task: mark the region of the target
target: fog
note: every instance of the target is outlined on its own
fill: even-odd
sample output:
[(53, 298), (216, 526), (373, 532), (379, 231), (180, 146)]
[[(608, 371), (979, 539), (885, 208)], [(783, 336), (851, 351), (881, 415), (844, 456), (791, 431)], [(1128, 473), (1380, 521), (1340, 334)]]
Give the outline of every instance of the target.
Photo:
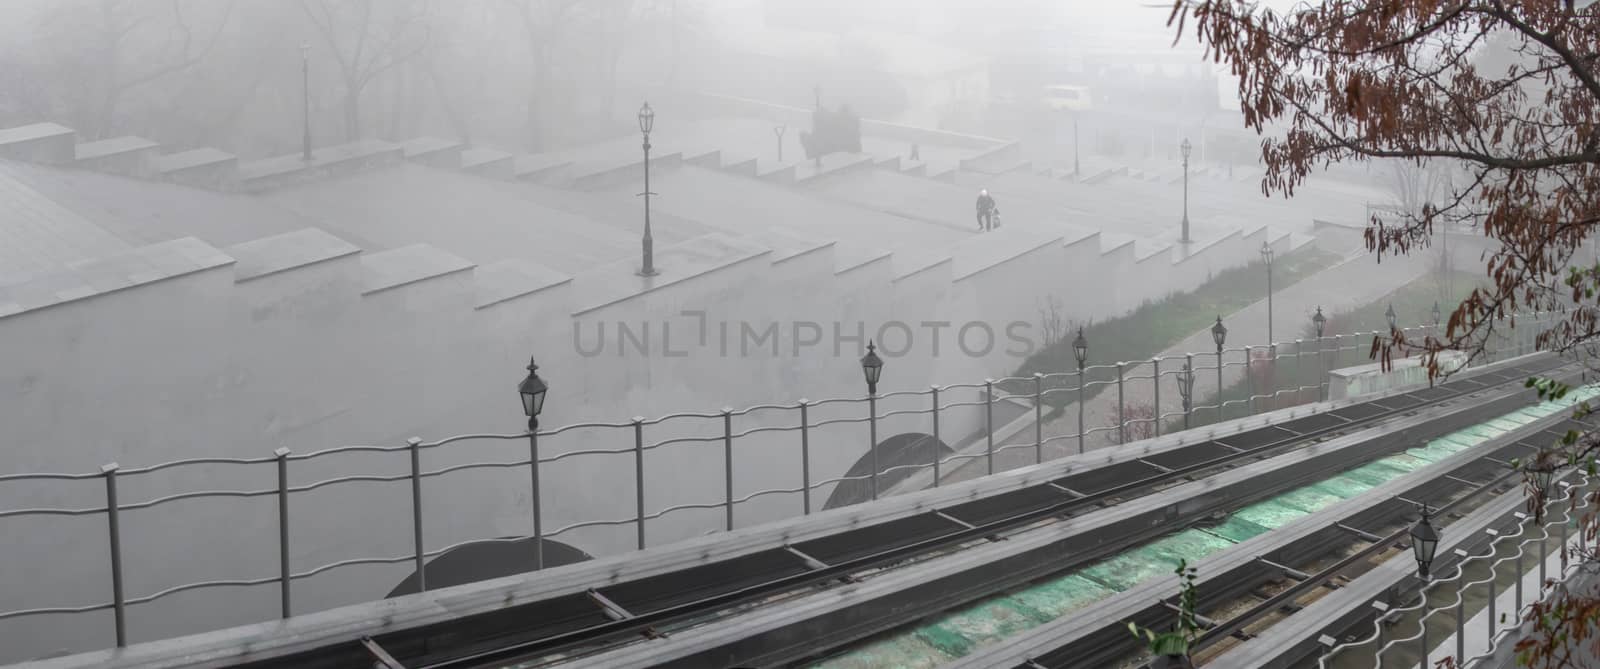
[[(865, 467), (960, 452), (979, 464), (985, 446), (1011, 447), (997, 469), (1121, 443), (1121, 392), (1045, 410), (1032, 402), (1077, 382), (1066, 340), (1080, 326), (1095, 332), (1090, 362), (1154, 381), (1128, 395), (1160, 418), (1186, 413), (1170, 383), (1189, 352), (1212, 356), (1212, 318), (1228, 319), (1231, 347), (1292, 347), (1300, 361), (1312, 313), (1347, 314), (1343, 334), (1375, 327), (1358, 318), (1400, 286), (1474, 262), (1483, 249), (1464, 243), (1377, 265), (1362, 254), (1360, 231), (1371, 211), (1416, 210), (1450, 186), (1448, 171), (1383, 165), (1335, 166), (1287, 201), (1260, 196), (1260, 134), (1243, 126), (1228, 71), (1166, 25), (1170, 8), (1155, 0), (9, 0), (0, 4), (0, 130), (0, 165), (0, 580), (0, 662), (113, 646), (112, 561), (122, 569), (131, 644), (277, 618), (285, 573), (295, 615), (372, 601), (416, 586), (415, 566), (464, 543), (497, 540), (529, 569), (515, 538), (543, 535), (559, 562), (613, 555), (868, 500)], [(532, 356), (550, 394), (533, 443), (515, 396)], [(1249, 379), (1244, 348), (1229, 348), (1227, 376), (1194, 391), (1201, 402)], [(864, 398), (862, 357), (871, 342), (884, 357), (881, 400)], [(107, 489), (118, 490), (124, 510), (113, 559), (105, 516)], [(473, 574), (428, 574), (434, 586), (520, 572), (489, 566)], [(1280, 258), (1279, 303), (1264, 302), (1266, 257)], [(904, 471), (884, 481), (885, 495), (928, 483)], [(282, 493), (291, 523), (268, 498)]]
[[(1168, 11), (1147, 0), (1048, 2), (1026, 0), (898, 3), (794, 2), (743, 0), (293, 0), (15, 0), (0, 7), (0, 117), (8, 126), (45, 119), (69, 125), (90, 139), (135, 133), (173, 147), (214, 146), (249, 159), (297, 150), (301, 132), (301, 44), (308, 45), (313, 136), (324, 144), (355, 137), (444, 136), (532, 151), (570, 145), (626, 129), (627, 116), (612, 124), (610, 110), (632, 109), (643, 92), (718, 84), (736, 95), (770, 82), (751, 81), (740, 62), (721, 57), (725, 50), (758, 44), (771, 53), (843, 79), (853, 69), (859, 82), (789, 82), (787, 97), (804, 102), (816, 84), (875, 119), (950, 116), (949, 124), (980, 126), (979, 114), (906, 108), (889, 83), (876, 92), (863, 74), (888, 61), (905, 71), (919, 53), (894, 53), (913, 34), (961, 53), (933, 52), (927, 58), (979, 57), (1048, 67), (1059, 77), (1081, 66), (1085, 51), (1169, 52), (1173, 34), (1165, 25)], [(1019, 91), (995, 91), (1013, 97), (1050, 81), (1040, 72)], [(1199, 53), (1190, 39), (1184, 39), (1175, 53)], [(934, 48), (918, 41), (914, 46), (927, 54)]]

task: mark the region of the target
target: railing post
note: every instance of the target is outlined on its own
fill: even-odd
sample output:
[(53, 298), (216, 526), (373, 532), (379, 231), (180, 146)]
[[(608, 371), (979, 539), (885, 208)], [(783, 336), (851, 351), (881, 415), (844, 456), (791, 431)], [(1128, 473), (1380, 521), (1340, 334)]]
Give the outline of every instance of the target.
[(1459, 568), (1462, 572), (1457, 579), (1457, 603), (1455, 615), (1456, 631), (1456, 651), (1454, 657), (1457, 662), (1464, 665), (1465, 597), (1465, 590), (1464, 565)]
[(987, 468), (989, 474), (993, 474), (995, 470), (994, 465), (994, 453), (993, 404), (994, 398), (993, 379), (985, 379), (985, 420), (987, 440)]
[(1318, 398), (1319, 403), (1327, 400), (1328, 366), (1325, 351), (1325, 341), (1323, 337), (1319, 336), (1317, 340), (1318, 346), (1318, 361), (1320, 369), (1320, 374), (1317, 380)]
[(1127, 443), (1126, 434), (1126, 427), (1124, 393), (1124, 370), (1122, 361), (1116, 364), (1117, 372), (1118, 410), (1118, 434), (1119, 444), (1123, 444)]
[(643, 426), (645, 418), (636, 415), (633, 419), (635, 438), (634, 450), (635, 454), (636, 532), (636, 545), (638, 550), (642, 550), (646, 547), (645, 526), (644, 475), (644, 449)]
[(811, 485), (810, 474), (808, 410), (809, 401), (802, 397), (798, 402), (800, 413), (802, 488), (803, 510), (804, 515), (808, 515), (811, 511)]
[(1042, 463), (1043, 459), (1042, 450), (1042, 408), (1043, 374), (1037, 372), (1034, 374), (1035, 386), (1034, 400), (1035, 408), (1036, 458), (1036, 463)]
[(278, 533), (280, 572), (279, 578), (280, 592), (280, 615), (284, 620), (292, 616), (291, 594), (292, 584), (289, 544), (289, 488), (287, 464), (291, 450), (283, 446), (275, 450), (277, 475)]
[(115, 462), (104, 465), (101, 469), (105, 479), (106, 492), (109, 551), (112, 572), (113, 606), (116, 643), (118, 648), (127, 646), (126, 623), (126, 605), (124, 593), (122, 556), (120, 534), (120, 510), (117, 493), (117, 472), (120, 466)]
[(1245, 416), (1255, 415), (1255, 406), (1256, 392), (1252, 370), (1253, 361), (1252, 352), (1252, 348), (1249, 344), (1244, 347), (1244, 376), (1247, 393), (1246, 409)]
[(531, 486), (530, 493), (534, 548), (534, 561), (536, 570), (542, 570), (543, 566), (542, 499), (541, 468), (537, 427), (530, 423), (529, 436), (530, 470), (530, 480)]
[(1303, 351), (1304, 339), (1295, 339), (1295, 362), (1293, 366), (1294, 372), (1293, 376), (1295, 385), (1293, 397), (1293, 404), (1297, 405), (1303, 403), (1304, 389), (1303, 383), (1299, 376), (1303, 371)]
[(1152, 358), (1152, 382), (1154, 401), (1154, 415), (1152, 419), (1154, 424), (1154, 437), (1161, 437), (1161, 430), (1162, 414), (1160, 397), (1160, 364), (1161, 358), (1157, 356)]
[(1424, 583), (1423, 589), (1420, 594), (1423, 605), (1420, 612), (1418, 621), (1420, 633), (1419, 640), (1419, 654), (1421, 659), (1420, 667), (1426, 669), (1431, 666), (1429, 662), (1429, 653), (1430, 649), (1428, 639), (1426, 615), (1429, 611), (1426, 598), (1426, 583)]
[(1224, 409), (1225, 407), (1223, 377), (1224, 355), (1222, 347), (1219, 344), (1216, 356), (1216, 401), (1217, 411), (1215, 423), (1220, 424), (1224, 419)]
[[(1525, 575), (1523, 568), (1524, 564), (1523, 557), (1525, 552), (1526, 540), (1524, 539), (1518, 542), (1515, 561), (1516, 574), (1514, 580), (1514, 605), (1513, 614), (1520, 614), (1523, 600), (1523, 591), (1522, 582)], [(1526, 523), (1522, 523), (1518, 528), (1520, 532), (1526, 530)]]
[(725, 503), (726, 529), (731, 532), (734, 528), (734, 474), (732, 424), (731, 426), (733, 408), (725, 406), (722, 411), (724, 427)]
[(408, 440), (411, 468), (411, 480), (413, 513), (414, 565), (418, 578), (419, 593), (427, 591), (425, 568), (425, 546), (423, 536), (423, 522), (421, 488), (420, 447), (422, 439), (413, 437)]
[[(1190, 377), (1189, 390), (1188, 399), (1184, 400), (1184, 429), (1189, 430), (1194, 402), (1194, 397), (1192, 380), (1195, 369), (1193, 365), (1193, 354), (1186, 354), (1185, 358), (1186, 368)], [(1220, 402), (1220, 392), (1218, 398)]]
[(869, 445), (872, 470), (870, 478), (871, 499), (878, 500), (878, 479), (880, 468), (878, 452), (876, 398), (876, 390), (870, 390), (868, 395), (869, 411)]
[(1278, 376), (1279, 351), (1276, 343), (1270, 343), (1268, 349), (1268, 355), (1269, 364), (1266, 371), (1266, 375), (1269, 386), (1266, 394), (1270, 394), (1270, 398), (1262, 412), (1270, 412), (1275, 410), (1281, 391), (1281, 383)]
[(1077, 423), (1078, 429), (1078, 442), (1080, 455), (1085, 452), (1085, 425), (1084, 420), (1085, 378), (1084, 369), (1080, 363), (1077, 373), (1077, 393), (1078, 397), (1077, 406), (1078, 419)]
[(933, 487), (939, 487), (941, 476), (941, 461), (942, 457), (939, 413), (940, 409), (939, 396), (939, 388), (936, 384), (931, 386), (932, 408), (933, 461)]

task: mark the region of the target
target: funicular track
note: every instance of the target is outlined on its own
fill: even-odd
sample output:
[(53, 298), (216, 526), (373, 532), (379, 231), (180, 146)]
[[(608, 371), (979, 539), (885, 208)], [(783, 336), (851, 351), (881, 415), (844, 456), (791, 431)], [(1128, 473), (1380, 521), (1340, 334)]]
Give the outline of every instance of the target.
[[(1253, 637), (1323, 595), (1371, 570), (1397, 551), (1410, 551), (1408, 533), (1423, 504), (1430, 508), (1435, 527), (1447, 526), (1488, 502), (1521, 486), (1520, 472), (1510, 465), (1513, 460), (1527, 457), (1561, 438), (1567, 430), (1589, 427), (1571, 418), (1522, 430), (1484, 448), (1474, 448), (1424, 480), (1405, 481), (1397, 490), (1374, 490), (1368, 501), (1340, 517), (1312, 516), (1294, 537), (1283, 537), (1274, 548), (1243, 559), (1229, 570), (1202, 577), (1199, 622), (1204, 630), (1191, 651), (1198, 665)], [(1017, 669), (1081, 669), (1108, 667), (1148, 667), (1125, 629), (1129, 620), (1157, 628), (1175, 614), (1176, 597), (1152, 599), (1153, 604), (1120, 609), (1113, 604), (1103, 610), (1103, 624), (1079, 625), (1084, 619), (1061, 619), (1055, 629), (1039, 636), (1059, 635), (1065, 641), (1047, 649), (1014, 650), (972, 655), (951, 666), (960, 668), (1005, 666)], [(1022, 653), (1028, 656), (1020, 660), (1000, 657)]]
[(1079, 471), (1044, 483), (887, 521), (641, 579), (603, 585), (494, 612), (471, 615), (246, 664), (251, 667), (331, 667), (371, 661), (378, 648), (409, 669), (544, 664), (539, 660), (570, 661), (628, 642), (648, 642), (683, 627), (700, 625), (739, 607), (813, 589), (834, 582), (850, 582), (863, 573), (950, 553), (963, 547), (1001, 539), (1005, 534), (1136, 500), (1177, 484), (1197, 480), (1475, 393), (1504, 392), (1532, 375), (1572, 373), (1555, 357), (1541, 356), (1523, 362), (1464, 373), (1443, 385), (1344, 406), (1323, 413), (1175, 447), (1152, 456)]

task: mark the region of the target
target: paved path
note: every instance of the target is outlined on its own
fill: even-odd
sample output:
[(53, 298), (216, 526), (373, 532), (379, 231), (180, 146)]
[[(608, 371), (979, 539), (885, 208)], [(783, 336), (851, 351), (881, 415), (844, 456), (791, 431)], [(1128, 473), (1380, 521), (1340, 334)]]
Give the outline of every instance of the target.
[[(1351, 251), (1347, 261), (1274, 292), (1273, 335), (1279, 341), (1300, 338), (1316, 306), (1321, 305), (1326, 315), (1372, 303), (1426, 273), (1427, 263), (1390, 261), (1379, 264), (1365, 251)], [(1228, 331), (1227, 347), (1258, 346), (1266, 342), (1266, 301), (1262, 300), (1234, 313), (1222, 315)], [(1070, 406), (1062, 417), (1045, 422), (1043, 436), (1075, 435), (1044, 445), (1044, 458), (1051, 459), (1077, 452), (1077, 409)], [(1026, 429), (998, 446), (1021, 444), (1028, 446), (997, 453), (995, 460), (998, 472), (1035, 463), (1034, 429)], [(1107, 387), (1085, 404), (1085, 423), (1092, 427), (1116, 424), (1118, 399), (1115, 385)], [(1213, 366), (1215, 346), (1209, 328), (1195, 333), (1162, 352), (1161, 356), (1181, 356), (1186, 352), (1207, 353), (1196, 357), (1195, 367)], [(1182, 405), (1172, 373), (1182, 365), (1178, 361), (1163, 361), (1163, 378), (1160, 390), (1161, 412), (1180, 415)], [(1148, 379), (1125, 382), (1125, 406), (1153, 405), (1155, 395)], [(1211, 403), (1217, 392), (1214, 370), (1199, 371), (1194, 390), (1197, 407)], [(979, 457), (944, 475), (945, 483), (970, 479), (986, 474), (985, 460)], [(1115, 445), (1113, 431), (1086, 436), (1085, 445), (1089, 450)], [(1223, 370), (1225, 388), (1241, 381), (1244, 368), (1236, 364)], [(1151, 376), (1151, 364), (1145, 363), (1124, 368), (1127, 376)], [(1235, 363), (1243, 360), (1243, 352), (1234, 352), (1224, 357), (1225, 362)], [(1354, 344), (1347, 336), (1342, 345)]]

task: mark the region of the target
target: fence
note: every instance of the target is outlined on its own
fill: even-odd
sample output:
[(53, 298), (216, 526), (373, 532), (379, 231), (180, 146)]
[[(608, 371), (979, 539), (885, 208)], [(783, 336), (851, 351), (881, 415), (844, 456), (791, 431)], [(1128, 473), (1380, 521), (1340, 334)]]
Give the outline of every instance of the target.
[[(790, 508), (765, 514), (780, 517), (814, 513), (819, 508), (817, 495), (852, 482), (865, 488), (869, 499), (884, 494), (890, 484), (919, 471), (931, 470), (934, 487), (954, 468), (983, 461), (987, 473), (999, 471), (996, 459), (1011, 451), (1033, 451), (1016, 464), (1045, 461), (1052, 454), (1086, 451), (1090, 439), (1124, 442), (1148, 429), (1158, 436), (1166, 423), (1228, 420), (1230, 411), (1252, 414), (1265, 402), (1314, 402), (1327, 396), (1327, 371), (1356, 354), (1363, 361), (1369, 334), (1343, 334), (1263, 346), (1248, 346), (1025, 377), (1012, 377), (856, 398), (839, 398), (610, 422), (591, 422), (516, 434), (467, 434), (431, 441), (412, 438), (406, 444), (348, 446), (301, 454), (282, 447), (269, 456), (250, 458), (193, 458), (138, 468), (107, 464), (98, 472), (0, 475), (0, 486), (96, 481), (103, 485), (103, 503), (72, 508), (47, 507), (0, 510), (0, 518), (104, 516), (111, 599), (100, 603), (29, 608), (0, 612), (0, 622), (38, 616), (111, 612), (117, 646), (127, 645), (130, 609), (189, 591), (274, 586), (277, 614), (287, 618), (296, 612), (296, 584), (334, 570), (366, 565), (407, 565), (415, 570), (419, 590), (428, 590), (426, 561), (470, 544), (534, 540), (529, 568), (543, 569), (545, 541), (572, 537), (584, 529), (611, 528), (628, 532), (632, 548), (647, 548), (651, 521), (663, 522), (672, 514), (695, 510), (717, 512), (717, 531), (737, 528), (736, 510), (770, 497), (788, 496)], [(130, 512), (145, 512), (180, 501), (217, 498), (271, 499), (275, 510), (276, 573), (249, 578), (203, 580), (136, 595), (125, 592), (124, 529)], [(291, 525), (316, 521), (320, 513), (291, 517), (291, 502), (313, 492), (358, 483), (408, 485), (411, 549), (403, 555), (343, 559), (296, 571), (291, 558)], [(430, 548), (425, 539), (425, 509), (430, 498), (448, 504), (449, 496), (426, 496), (424, 482), (468, 470), (512, 470), (524, 472), (531, 509), (531, 536), (463, 540)], [(624, 458), (631, 469), (631, 513), (619, 518), (589, 517), (554, 525), (542, 493), (554, 466), (581, 458)], [(881, 421), (925, 421), (932, 437), (928, 462), (879, 467), (877, 448), (862, 448), (870, 462), (866, 472), (819, 478), (813, 470), (814, 439), (832, 426), (868, 426), (866, 444), (876, 444)], [(654, 506), (647, 502), (669, 496), (646, 476), (646, 455), (690, 443), (708, 445), (720, 453), (722, 485), (717, 498)], [(259, 488), (193, 490), (132, 502), (125, 499), (129, 479), (198, 465), (268, 471), (275, 484)], [(798, 471), (768, 466), (794, 478), (794, 484), (760, 488), (739, 485), (735, 443), (762, 433), (790, 433)], [(1092, 427), (1080, 420), (1070, 433), (1044, 434), (1046, 399), (1055, 394), (1067, 394), (1081, 417), (1091, 396), (1114, 389), (1118, 397), (1116, 421)], [(526, 457), (424, 468), (423, 454), (446, 451), (463, 442), (525, 443)], [(398, 474), (377, 474), (383, 468), (371, 464), (361, 473), (293, 484), (316, 461), (352, 454), (399, 459)], [(997, 402), (1022, 401), (1032, 409), (1033, 435), (1009, 444), (997, 444), (994, 419)], [(947, 455), (942, 452), (941, 420), (960, 411), (978, 411), (983, 428), (967, 447)], [(1207, 377), (1215, 378), (1216, 401), (1207, 405), (1183, 399), (1175, 411), (1162, 410), (1162, 386), (1172, 381), (1168, 393), (1179, 393), (1177, 379), (1190, 375), (1195, 393)], [(580, 430), (601, 430), (616, 447), (553, 451), (550, 442)], [(1126, 401), (1130, 388), (1147, 387), (1155, 397), (1152, 415), (1128, 419)], [(1281, 361), (1292, 370), (1287, 386), (1268, 374), (1265, 388), (1248, 372), (1254, 364), (1275, 369)], [(699, 435), (651, 440), (649, 434), (687, 420)], [(1532, 351), (1532, 337), (1519, 335), (1494, 347), (1500, 354)], [(1243, 396), (1229, 399), (1224, 370), (1242, 368)], [(735, 421), (758, 417), (763, 424), (739, 428)], [(912, 407), (879, 412), (880, 401)], [(1437, 326), (1404, 328), (1412, 334), (1426, 334)], [(1084, 381), (1102, 372), (1113, 380)]]
[[(1555, 591), (1524, 597), (1525, 563), (1530, 543), (1537, 543), (1536, 566), (1539, 584), (1547, 583), (1550, 539), (1558, 540), (1559, 568), (1554, 580), (1562, 583), (1578, 575), (1581, 570), (1593, 573), (1594, 565), (1585, 559), (1567, 559), (1583, 538), (1582, 528), (1569, 539), (1569, 528), (1574, 527), (1590, 501), (1584, 493), (1594, 482), (1581, 468), (1573, 473), (1578, 482), (1557, 481), (1553, 493), (1545, 501), (1546, 519), (1540, 523), (1521, 511), (1512, 514), (1516, 524), (1510, 531), (1503, 532), (1492, 527), (1483, 530), (1490, 539), (1487, 553), (1472, 553), (1456, 548), (1457, 561), (1452, 575), (1427, 580), (1414, 604), (1393, 608), (1375, 601), (1372, 631), (1353, 640), (1336, 644), (1326, 641), (1317, 667), (1324, 669), (1340, 654), (1353, 654), (1357, 648), (1376, 642), (1370, 667), (1387, 666), (1384, 654), (1407, 651), (1406, 644), (1414, 643), (1421, 667), (1433, 667), (1427, 623), (1430, 618), (1448, 616), (1454, 623), (1454, 652), (1449, 654), (1460, 668), (1503, 666), (1493, 660), (1504, 641), (1516, 642), (1515, 633), (1525, 629), (1525, 617), (1534, 603)], [(1467, 601), (1470, 594), (1481, 591), (1486, 597), (1486, 651), (1467, 656)], [(1409, 635), (1385, 640), (1383, 628), (1387, 620), (1420, 611), (1417, 631)], [(1449, 601), (1437, 607), (1428, 605), (1429, 590), (1438, 594), (1449, 584), (1455, 584)], [(1497, 576), (1505, 563), (1514, 563), (1512, 583), (1501, 589)], [(1496, 615), (1496, 599), (1511, 593), (1513, 609), (1506, 615)], [(1467, 580), (1467, 568), (1475, 564), (1487, 567), (1488, 573), (1483, 579)], [(1411, 666), (1411, 661), (1401, 661), (1402, 666)]]

